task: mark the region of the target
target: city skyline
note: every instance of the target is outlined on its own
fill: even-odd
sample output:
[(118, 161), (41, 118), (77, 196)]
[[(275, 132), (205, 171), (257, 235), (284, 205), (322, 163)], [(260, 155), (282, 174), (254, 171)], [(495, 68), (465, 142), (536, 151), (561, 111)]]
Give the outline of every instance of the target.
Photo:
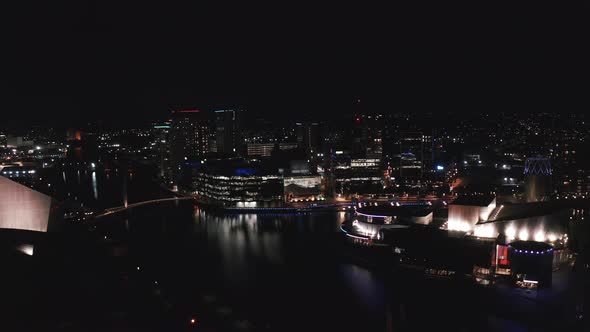
[(14, 1), (3, 5), (0, 92), (0, 283), (1, 332), (64, 331), (391, 332), (395, 331), (590, 332), (590, 83), (590, 54), (586, 45), (589, 2), (454, 2), (338, 3), (172, 2), (148, 3), (67, 0), (63, 2)]

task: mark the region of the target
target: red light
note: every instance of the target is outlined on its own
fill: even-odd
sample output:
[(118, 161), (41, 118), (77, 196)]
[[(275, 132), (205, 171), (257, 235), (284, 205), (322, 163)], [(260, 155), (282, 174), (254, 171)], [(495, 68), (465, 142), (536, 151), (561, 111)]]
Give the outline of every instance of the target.
[(359, 124), (361, 120), (358, 116), (356, 119), (357, 124), (358, 122)]
[(195, 318), (193, 318), (190, 320), (190, 324), (192, 325), (196, 325), (197, 322)]

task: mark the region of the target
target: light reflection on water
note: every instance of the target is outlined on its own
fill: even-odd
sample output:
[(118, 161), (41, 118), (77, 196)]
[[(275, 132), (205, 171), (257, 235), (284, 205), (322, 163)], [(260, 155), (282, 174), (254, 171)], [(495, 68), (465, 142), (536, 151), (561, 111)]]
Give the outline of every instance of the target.
[[(345, 216), (334, 212), (325, 213), (277, 216), (271, 215), (241, 214), (223, 215), (206, 211), (181, 202), (179, 207), (167, 203), (145, 209), (138, 209), (116, 222), (104, 223), (105, 230), (115, 242), (129, 236), (130, 252), (141, 256), (142, 265), (148, 270), (154, 270), (161, 280), (172, 279), (174, 288), (183, 296), (201, 291), (224, 298), (233, 306), (257, 315), (265, 313), (263, 319), (271, 321), (273, 325), (288, 324), (282, 330), (304, 329), (317, 323), (317, 327), (336, 328), (342, 331), (357, 330), (361, 328), (365, 331), (382, 331), (385, 314), (383, 281), (368, 269), (340, 259), (333, 240), (339, 238), (339, 223)], [(179, 262), (175, 262), (175, 253), (180, 255)], [(164, 256), (157, 259), (151, 255)], [(292, 322), (295, 316), (298, 322)], [(129, 227), (125, 227), (125, 219)]]

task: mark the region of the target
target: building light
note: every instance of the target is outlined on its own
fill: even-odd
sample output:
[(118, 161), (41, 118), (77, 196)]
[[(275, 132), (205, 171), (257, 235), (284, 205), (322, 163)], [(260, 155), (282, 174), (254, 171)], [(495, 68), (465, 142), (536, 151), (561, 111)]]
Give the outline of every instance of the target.
[(520, 240), (525, 241), (527, 241), (529, 237), (529, 234), (526, 228), (523, 228), (519, 233), (518, 235)]
[(534, 240), (538, 242), (544, 242), (545, 240), (545, 235), (544, 231), (540, 230), (539, 230), (535, 233), (534, 238)]
[(516, 236), (516, 228), (514, 226), (510, 226), (506, 229), (505, 233), (507, 238), (510, 239), (514, 239)]

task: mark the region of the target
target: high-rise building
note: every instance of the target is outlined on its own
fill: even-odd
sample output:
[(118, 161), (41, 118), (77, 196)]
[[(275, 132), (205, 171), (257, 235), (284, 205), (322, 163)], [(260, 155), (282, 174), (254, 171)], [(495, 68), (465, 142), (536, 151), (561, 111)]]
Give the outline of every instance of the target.
[(171, 126), (169, 122), (156, 122), (152, 124), (154, 139), (156, 158), (159, 165), (159, 177), (171, 177), (170, 157), (170, 150), (169, 137), (171, 129)]
[(310, 156), (316, 155), (320, 149), (320, 129), (318, 123), (297, 123), (296, 133), (297, 135), (297, 141), (301, 149), (305, 152)]
[(423, 175), (424, 147), (424, 135), (419, 131), (402, 131), (400, 134), (400, 177), (407, 179), (421, 179)]
[(172, 122), (170, 139), (171, 163), (174, 175), (178, 174), (178, 171), (185, 160), (204, 157), (209, 151), (209, 121), (201, 111), (197, 110), (181, 110), (172, 112)]
[(215, 125), (216, 129), (215, 140), (216, 144), (215, 151), (219, 153), (230, 154), (240, 151), (243, 144), (243, 140), (241, 132), (243, 111), (239, 110), (217, 110), (215, 113)]

